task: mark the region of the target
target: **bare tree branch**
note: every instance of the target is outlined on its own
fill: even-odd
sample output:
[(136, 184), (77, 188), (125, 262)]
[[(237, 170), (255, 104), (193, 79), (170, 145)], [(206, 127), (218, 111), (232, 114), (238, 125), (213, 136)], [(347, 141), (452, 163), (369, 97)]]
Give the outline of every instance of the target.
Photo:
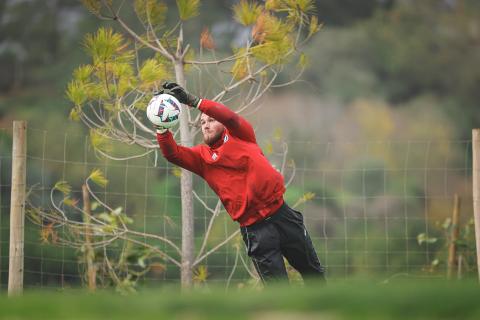
[(202, 256), (196, 259), (194, 263), (193, 262), (193, 266), (195, 266), (203, 260), (208, 256), (213, 253), (221, 247), (227, 243), (237, 235), (240, 233), (240, 230), (237, 230), (228, 237), (222, 242), (210, 250)]

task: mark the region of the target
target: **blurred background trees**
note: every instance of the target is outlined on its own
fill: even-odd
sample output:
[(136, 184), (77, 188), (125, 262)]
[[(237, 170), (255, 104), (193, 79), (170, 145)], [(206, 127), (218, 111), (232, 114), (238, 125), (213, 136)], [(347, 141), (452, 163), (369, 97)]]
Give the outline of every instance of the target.
[[(308, 93), (323, 97), (332, 98), (344, 106), (358, 98), (379, 98), (388, 102), (393, 107), (401, 107), (426, 96), (452, 120), (460, 136), (468, 138), (469, 130), (479, 117), (474, 111), (480, 96), (480, 69), (478, 65), (480, 45), (480, 4), (473, 0), (433, 0), (421, 1), (391, 0), (328, 0), (316, 2), (319, 21), (324, 23), (324, 28), (309, 50), (316, 60), (308, 67), (305, 78), (314, 89)], [(48, 0), (44, 1), (1, 1), (0, 9), (0, 122), (16, 113), (35, 120), (35, 109), (44, 111), (46, 107), (57, 113), (66, 112), (63, 89), (74, 67), (86, 60), (85, 52), (81, 48), (82, 38), (85, 33), (96, 29), (101, 23), (85, 10), (78, 0)], [(242, 42), (248, 30), (229, 18), (231, 8), (236, 1), (203, 1), (201, 5), (202, 14), (186, 27), (185, 34), (189, 42), (199, 45), (199, 39), (188, 39), (191, 30), (197, 30), (208, 27), (212, 34), (218, 51), (227, 51), (233, 46)], [(131, 12), (131, 23), (136, 23)], [(30, 98), (35, 95), (34, 104)]]

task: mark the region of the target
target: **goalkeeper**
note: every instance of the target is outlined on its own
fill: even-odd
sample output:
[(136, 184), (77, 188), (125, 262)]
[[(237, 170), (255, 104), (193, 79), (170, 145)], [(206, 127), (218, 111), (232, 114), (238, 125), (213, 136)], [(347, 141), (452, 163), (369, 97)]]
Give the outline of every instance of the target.
[(164, 156), (168, 161), (192, 172), (203, 178), (219, 197), (229, 215), (240, 224), (241, 231), (248, 255), (252, 260), (263, 283), (288, 279), (283, 257), (297, 270), (301, 273), (302, 277), (316, 277), (324, 280), (324, 268), (320, 263), (304, 224), (302, 214), (291, 208), (284, 202), (283, 195), (285, 191), (283, 176), (273, 168), (257, 144), (254, 130), (249, 122), (220, 103), (196, 97), (175, 83), (165, 82), (159, 94), (163, 93), (173, 95), (182, 103), (201, 111), (201, 129), (205, 143), (190, 148), (177, 145), (170, 130), (157, 126), (157, 139)]

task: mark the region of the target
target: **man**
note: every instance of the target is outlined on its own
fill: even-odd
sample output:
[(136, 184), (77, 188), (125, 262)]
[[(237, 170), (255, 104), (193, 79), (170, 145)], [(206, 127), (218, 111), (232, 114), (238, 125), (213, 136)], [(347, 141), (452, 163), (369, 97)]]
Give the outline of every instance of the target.
[(240, 224), (242, 234), (248, 253), (252, 260), (259, 275), (264, 283), (276, 280), (287, 280), (288, 277), (283, 257), (305, 277), (317, 277), (324, 280), (324, 269), (318, 259), (310, 238), (304, 225), (302, 214), (291, 208), (284, 202), (283, 195), (285, 191), (283, 176), (273, 168), (257, 144), (254, 130), (249, 122), (220, 103), (199, 98), (187, 92), (177, 84), (166, 82), (159, 94), (166, 93), (174, 96), (182, 103), (201, 111), (201, 128), (205, 144), (199, 145), (189, 148), (177, 145), (168, 129), (157, 127), (157, 139), (166, 160), (203, 177), (219, 197), (229, 215)]

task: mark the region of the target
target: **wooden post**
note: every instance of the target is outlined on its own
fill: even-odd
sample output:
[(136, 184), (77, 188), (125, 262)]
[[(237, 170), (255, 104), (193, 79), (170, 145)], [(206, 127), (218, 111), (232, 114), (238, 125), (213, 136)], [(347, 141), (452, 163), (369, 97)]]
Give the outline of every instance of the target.
[(474, 214), (475, 232), (476, 242), (477, 264), (477, 268), (479, 279), (480, 281), (480, 129), (472, 129), (472, 158), (473, 169), (472, 167), (473, 175), (473, 204)]
[(459, 222), (460, 200), (458, 194), (454, 194), (454, 206), (452, 216), (452, 227), (450, 235), (450, 240), (448, 254), (448, 261), (447, 278), (452, 279), (453, 272), (457, 261), (456, 260), (456, 241), (458, 240), (459, 230)]
[(18, 295), (23, 292), (24, 253), (24, 210), (25, 200), (26, 178), (26, 127), (27, 125), (25, 121), (13, 121), (12, 170), (11, 195), (10, 214), (10, 231), (9, 254), (8, 296)]
[(92, 230), (90, 226), (91, 207), (89, 194), (86, 184), (82, 185), (83, 201), (84, 210), (85, 214), (83, 219), (85, 224), (85, 255), (87, 271), (88, 287), (89, 291), (94, 292), (96, 289), (96, 268), (94, 264), (94, 251), (91, 245), (91, 238)]

